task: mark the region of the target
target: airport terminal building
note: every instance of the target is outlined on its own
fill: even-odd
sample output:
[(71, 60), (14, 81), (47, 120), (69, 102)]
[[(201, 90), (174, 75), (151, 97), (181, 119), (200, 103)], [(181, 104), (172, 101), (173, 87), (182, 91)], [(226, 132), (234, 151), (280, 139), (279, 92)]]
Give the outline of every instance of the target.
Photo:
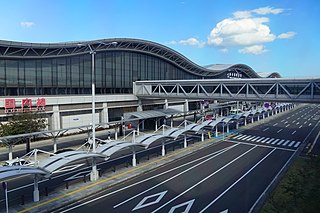
[[(90, 124), (91, 118), (91, 99), (92, 65), (94, 61), (95, 75), (96, 101), (96, 115), (97, 123), (104, 123), (115, 120), (119, 120), (123, 113), (141, 110), (157, 109), (163, 107), (165, 100), (139, 100), (133, 93), (133, 82), (141, 80), (163, 80), (196, 79), (257, 78), (277, 78), (281, 76), (277, 73), (257, 73), (246, 64), (216, 64), (205, 66), (197, 65), (181, 54), (170, 48), (154, 42), (136, 39), (116, 38), (90, 41), (58, 43), (31, 43), (7, 41), (0, 40), (0, 121), (5, 123), (13, 113), (19, 113), (25, 108), (42, 111), (48, 115), (49, 130), (60, 129)], [(176, 108), (183, 107), (184, 102), (180, 100), (168, 100), (168, 104)], [(196, 108), (196, 101), (189, 101), (190, 108)]]

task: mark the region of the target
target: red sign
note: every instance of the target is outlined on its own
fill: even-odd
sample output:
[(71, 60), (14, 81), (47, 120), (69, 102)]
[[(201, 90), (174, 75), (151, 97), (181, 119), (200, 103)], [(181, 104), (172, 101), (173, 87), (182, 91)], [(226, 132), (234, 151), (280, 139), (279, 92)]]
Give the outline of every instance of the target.
[(6, 99), (5, 100), (5, 104), (4, 105), (5, 109), (10, 108), (15, 108), (16, 107), (15, 100), (16, 99), (10, 98)]
[[(4, 103), (5, 113), (25, 112), (30, 111), (45, 111), (46, 102), (45, 98), (38, 98), (35, 103), (36, 103), (36, 107), (32, 107), (32, 100), (33, 99), (29, 98), (22, 99), (21, 104), (21, 108), (17, 108), (16, 104), (16, 100), (13, 98), (6, 98), (8, 99), (4, 99)], [(19, 102), (18, 103), (19, 105)]]
[(22, 101), (22, 108), (32, 108), (32, 100), (28, 98), (24, 99)]
[(45, 98), (38, 98), (37, 101), (37, 107), (45, 107), (46, 106), (46, 102)]

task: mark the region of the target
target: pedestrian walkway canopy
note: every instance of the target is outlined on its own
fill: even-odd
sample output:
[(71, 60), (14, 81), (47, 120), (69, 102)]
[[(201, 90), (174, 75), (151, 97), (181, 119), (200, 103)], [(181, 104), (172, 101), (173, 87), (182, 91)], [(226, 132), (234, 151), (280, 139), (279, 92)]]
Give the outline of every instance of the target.
[(48, 177), (52, 174), (51, 173), (41, 168), (37, 168), (32, 166), (6, 166), (4, 167), (0, 167), (0, 180), (4, 180), (10, 178), (18, 176), (27, 175), (41, 175), (47, 177)]
[(144, 148), (147, 148), (153, 143), (160, 140), (164, 141), (168, 139), (171, 139), (172, 137), (167, 136), (159, 134), (145, 134), (136, 138), (135, 139), (135, 143), (140, 144), (144, 146), (146, 147)]
[(50, 157), (44, 160), (39, 162), (39, 167), (51, 173), (60, 168), (72, 162), (89, 158), (100, 158), (104, 160), (105, 156), (99, 153), (88, 152), (84, 151), (65, 151), (67, 152), (60, 153)]
[(125, 120), (140, 119), (159, 118), (160, 117), (170, 117), (174, 115), (176, 115), (182, 113), (182, 112), (175, 109), (167, 108), (169, 109), (157, 110), (140, 111), (134, 112), (124, 113), (124, 118)]
[(112, 142), (105, 144), (101, 146), (96, 149), (96, 152), (101, 154), (107, 159), (108, 159), (114, 154), (119, 151), (131, 148), (131, 149), (135, 149), (139, 147), (145, 147), (145, 145), (137, 143), (135, 143), (124, 141), (116, 141)]

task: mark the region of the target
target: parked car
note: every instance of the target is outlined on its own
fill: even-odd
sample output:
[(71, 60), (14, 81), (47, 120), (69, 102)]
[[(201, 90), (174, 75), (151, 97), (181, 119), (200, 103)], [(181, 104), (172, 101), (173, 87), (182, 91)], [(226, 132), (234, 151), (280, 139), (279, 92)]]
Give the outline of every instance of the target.
[(2, 165), (3, 166), (30, 166), (34, 165), (34, 162), (24, 159), (20, 158), (16, 158), (14, 159), (5, 161)]

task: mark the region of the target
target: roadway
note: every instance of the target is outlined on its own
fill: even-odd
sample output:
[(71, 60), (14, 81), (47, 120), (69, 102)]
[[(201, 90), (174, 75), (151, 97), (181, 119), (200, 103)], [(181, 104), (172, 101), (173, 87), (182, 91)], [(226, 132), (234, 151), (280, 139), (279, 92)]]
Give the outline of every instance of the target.
[(285, 114), (271, 121), (243, 131), (239, 134), (230, 138), (226, 141), (199, 151), (182, 159), (175, 161), (160, 168), (101, 192), (95, 194), (61, 209), (57, 209), (56, 212), (128, 212), (132, 211), (139, 212), (248, 212), (252, 211), (279, 174), (287, 166), (299, 147), (312, 141), (309, 137), (319, 131), (319, 123), (320, 107), (315, 105), (309, 105)]

